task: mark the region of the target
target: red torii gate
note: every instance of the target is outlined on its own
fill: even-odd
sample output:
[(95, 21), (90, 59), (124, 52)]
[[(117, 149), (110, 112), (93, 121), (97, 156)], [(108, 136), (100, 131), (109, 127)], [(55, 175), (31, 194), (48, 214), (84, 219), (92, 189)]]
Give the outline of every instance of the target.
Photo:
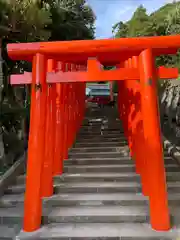
[[(25, 200), (24, 225), (24, 231), (33, 231), (39, 228), (41, 224), (42, 206), (42, 197), (47, 197), (53, 195), (53, 176), (63, 173), (63, 160), (66, 160), (68, 156), (68, 150), (72, 145), (75, 139), (76, 134), (80, 127), (83, 119), (85, 106), (85, 82), (110, 81), (117, 80), (119, 88), (118, 97), (118, 105), (120, 116), (123, 122), (125, 134), (128, 140), (132, 158), (136, 161), (136, 172), (141, 175), (143, 194), (149, 196), (150, 206), (150, 221), (153, 229), (160, 230), (170, 230), (170, 221), (168, 208), (167, 195), (160, 127), (156, 87), (156, 80), (159, 78), (177, 78), (179, 73), (177, 69), (163, 67), (156, 69), (154, 63), (154, 57), (163, 54), (176, 54), (180, 43), (180, 36), (157, 37), (98, 40), (91, 40), (56, 42), (28, 43), (12, 44), (8, 44), (8, 53), (11, 59), (32, 61), (33, 65), (31, 74), (26, 72), (22, 75), (11, 75), (11, 84), (31, 84), (31, 106), (30, 129), (28, 150), (27, 174)], [(103, 70), (101, 65), (115, 65), (117, 69), (111, 70)]]

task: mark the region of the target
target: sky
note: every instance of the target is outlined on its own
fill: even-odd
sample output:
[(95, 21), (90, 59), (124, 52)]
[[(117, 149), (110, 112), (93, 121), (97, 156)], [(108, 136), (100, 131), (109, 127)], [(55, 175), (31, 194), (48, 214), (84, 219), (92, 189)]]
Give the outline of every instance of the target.
[(125, 21), (129, 20), (132, 16), (137, 7), (141, 4), (146, 8), (148, 13), (150, 13), (156, 10), (165, 4), (169, 2), (172, 2), (174, 0), (87, 0), (88, 3), (92, 8), (95, 14), (97, 19), (96, 22), (96, 38), (99, 39), (108, 38), (112, 37), (112, 26), (118, 22), (121, 21)]

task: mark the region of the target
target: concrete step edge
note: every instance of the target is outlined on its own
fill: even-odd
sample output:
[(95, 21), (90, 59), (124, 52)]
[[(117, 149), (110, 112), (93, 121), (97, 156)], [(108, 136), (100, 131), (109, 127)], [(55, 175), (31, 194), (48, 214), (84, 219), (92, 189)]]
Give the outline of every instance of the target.
[[(88, 147), (74, 147), (70, 150), (72, 151), (75, 150), (87, 150), (85, 149), (90, 150), (95, 150), (93, 149), (97, 150), (102, 149), (102, 151), (105, 147), (104, 146), (90, 147), (86, 146)], [(106, 146), (106, 149), (122, 149), (122, 150), (127, 147), (129, 146), (127, 145), (125, 146), (108, 146), (110, 147)]]
[[(146, 197), (140, 193), (137, 194), (133, 193), (114, 193), (110, 194), (106, 193), (70, 193), (66, 194), (60, 193), (52, 196), (52, 197), (42, 199), (44, 203), (46, 203), (54, 201), (89, 201), (87, 202), (102, 201), (104, 202), (107, 201), (148, 201), (148, 197)], [(0, 202), (16, 202), (16, 203), (25, 201), (24, 200), (24, 194), (16, 194), (12, 195), (4, 195), (4, 196), (0, 198)], [(169, 201), (173, 201), (180, 200), (180, 193), (174, 193), (168, 195), (168, 199)]]
[[(129, 152), (129, 149), (123, 149), (125, 150), (122, 149), (116, 152), (110, 152), (112, 151), (108, 152), (96, 152), (94, 153), (93, 151), (93, 154), (100, 155), (105, 154), (103, 155), (107, 155), (112, 154), (117, 155), (123, 152)], [(82, 155), (84, 154), (85, 155), (92, 155), (92, 152), (81, 152), (75, 153), (77, 152), (73, 152), (73, 155), (79, 155), (77, 154)], [(126, 155), (123, 157), (128, 157)], [(72, 154), (71, 152), (70, 157)], [(121, 157), (123, 156), (118, 156)]]
[(74, 148), (77, 148), (86, 147), (84, 148), (88, 147), (86, 148), (97, 146), (98, 148), (98, 146), (106, 148), (106, 146), (113, 147), (122, 147), (127, 146), (127, 142), (109, 142), (101, 143), (103, 142), (95, 143), (87, 143), (89, 142), (83, 143), (78, 143), (78, 142), (74, 144)]
[[(115, 188), (120, 187), (118, 188), (125, 187), (123, 188), (134, 187), (141, 187), (141, 184), (137, 182), (132, 181), (110, 182), (101, 182), (103, 181), (92, 182), (86, 181), (88, 182), (68, 183), (58, 183), (54, 184), (54, 187), (65, 188)], [(175, 187), (180, 188), (180, 181), (176, 181), (174, 182), (169, 182), (167, 183), (167, 187)], [(8, 187), (8, 189), (25, 189), (25, 184), (21, 184), (17, 185)]]
[(19, 225), (14, 224), (10, 225), (11, 224), (5, 225), (1, 224), (0, 227), (0, 239), (3, 240), (9, 240), (16, 239), (16, 236), (19, 235), (19, 234), (21, 230), (21, 226)]
[[(85, 206), (106, 205), (106, 203), (110, 203), (108, 205), (118, 204), (122, 204), (126, 203), (128, 205), (136, 205), (138, 202), (142, 204), (142, 203), (146, 203), (147, 205), (148, 198), (144, 197), (142, 194), (126, 193), (116, 193), (112, 194), (100, 193), (83, 193), (75, 194), (77, 193), (72, 193), (66, 194), (61, 193), (57, 194), (52, 196), (53, 197), (45, 198), (43, 200), (43, 204), (50, 205), (54, 203), (58, 206), (58, 203), (60, 206), (62, 202), (65, 206), (71, 203), (77, 204), (77, 203), (82, 206)], [(18, 204), (23, 204), (24, 202), (24, 194), (16, 194), (14, 195), (4, 195), (0, 200), (0, 207), (4, 205), (8, 207), (8, 206), (12, 205), (16, 206)]]
[[(128, 216), (135, 216), (139, 214), (139, 215), (146, 216), (149, 214), (148, 207), (144, 206), (111, 206), (107, 207), (102, 205), (103, 206), (89, 206), (91, 207), (84, 206), (64, 207), (49, 207), (49, 209), (48, 210), (45, 206), (43, 209), (43, 215), (46, 216), (74, 216), (99, 216), (103, 215), (118, 216), (124, 215), (123, 216), (127, 215)], [(7, 209), (1, 208), (0, 211), (0, 217), (7, 216), (18, 216), (22, 217), (22, 215), (24, 208), (23, 206), (19, 207), (11, 208), (5, 208)]]
[(88, 144), (86, 143), (92, 144), (96, 144), (94, 143), (98, 144), (101, 139), (102, 143), (101, 141), (102, 144), (110, 142), (116, 143), (119, 144), (117, 143), (121, 144), (122, 142), (126, 142), (128, 141), (124, 138), (118, 138), (120, 137), (114, 138), (103, 138), (103, 140), (101, 136), (100, 138), (97, 137), (93, 139), (91, 138), (77, 138), (77, 140), (76, 140), (78, 144), (83, 144), (81, 143), (86, 144), (84, 143)]
[[(103, 159), (105, 161), (109, 161), (110, 164), (110, 161), (119, 161), (120, 163), (124, 161), (130, 162), (134, 160), (128, 155), (121, 155), (120, 153), (120, 156), (115, 156), (117, 155), (110, 157), (112, 156), (108, 156), (106, 157), (105, 155), (105, 158), (100, 156), (96, 157), (94, 157), (94, 154), (95, 153), (97, 152), (90, 152), (93, 154), (93, 156), (92, 158), (85, 157), (87, 156), (78, 158), (73, 158), (70, 156), (71, 157), (71, 158), (67, 159), (63, 162), (65, 163), (69, 161), (76, 160), (82, 161), (86, 161), (86, 160), (90, 162), (91, 165), (91, 162), (89, 161), (92, 161), (92, 163), (98, 161), (102, 161), (103, 163)], [(116, 153), (117, 152), (112, 152), (112, 154)], [(169, 161), (171, 160), (169, 159), (165, 159)], [(72, 154), (73, 155), (74, 152), (72, 152), (71, 156)], [(71, 154), (69, 152), (69, 155)], [(172, 161), (173, 163), (173, 160)]]
[[(125, 173), (124, 172), (116, 173), (102, 172), (104, 173), (78, 173), (80, 174), (74, 173), (75, 174), (66, 173), (60, 176), (59, 175), (54, 177), (54, 181), (56, 182), (57, 181), (68, 182), (72, 179), (74, 182), (76, 178), (78, 182), (79, 181), (82, 179), (84, 180), (82, 181), (88, 181), (85, 179), (88, 179), (90, 183), (91, 182), (93, 181), (98, 182), (98, 180), (107, 181), (116, 181), (119, 179), (120, 179), (119, 181), (133, 181), (140, 181), (140, 176), (133, 172), (129, 172)], [(172, 178), (171, 182), (172, 180), (177, 181), (177, 179), (180, 179), (180, 175), (179, 172), (167, 172), (166, 176), (168, 180), (168, 178)], [(26, 177), (25, 175), (22, 175), (17, 178), (17, 184), (15, 185), (20, 185), (23, 183), (25, 183)]]
[(90, 240), (95, 239), (105, 239), (103, 240), (109, 239), (113, 240), (118, 239), (125, 240), (129, 239), (136, 240), (167, 240), (178, 239), (180, 236), (180, 226), (168, 232), (161, 232), (153, 231), (148, 223), (89, 223), (75, 223), (59, 224), (49, 224), (44, 226), (39, 230), (33, 233), (29, 233), (21, 232), (18, 239), (25, 240), (27, 239), (32, 240), (46, 240), (53, 239), (57, 240), (78, 239)]
[[(69, 165), (65, 165), (65, 169), (69, 168), (73, 168), (77, 169), (80, 168), (80, 169), (84, 168), (88, 169), (93, 168), (97, 169), (97, 170), (101, 168), (122, 168), (135, 167), (135, 163), (132, 162), (134, 161), (130, 162), (126, 164), (120, 164), (122, 163), (116, 164), (102, 164), (82, 165), (84, 164), (80, 165), (75, 164)], [(165, 165), (166, 168), (174, 167), (175, 168), (179, 168), (179, 166), (175, 163), (170, 164), (172, 163)]]

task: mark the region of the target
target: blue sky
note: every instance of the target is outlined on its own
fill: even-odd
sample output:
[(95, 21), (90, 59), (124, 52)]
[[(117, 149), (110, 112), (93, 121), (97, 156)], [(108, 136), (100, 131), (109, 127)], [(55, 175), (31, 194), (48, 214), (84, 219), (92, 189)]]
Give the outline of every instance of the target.
[(126, 21), (130, 19), (133, 13), (140, 4), (144, 4), (142, 5), (147, 8), (148, 13), (150, 13), (156, 10), (160, 7), (169, 2), (172, 2), (172, 0), (87, 0), (88, 3), (93, 9), (97, 18), (96, 23), (96, 38), (107, 38), (112, 37), (112, 26), (116, 23), (120, 21)]

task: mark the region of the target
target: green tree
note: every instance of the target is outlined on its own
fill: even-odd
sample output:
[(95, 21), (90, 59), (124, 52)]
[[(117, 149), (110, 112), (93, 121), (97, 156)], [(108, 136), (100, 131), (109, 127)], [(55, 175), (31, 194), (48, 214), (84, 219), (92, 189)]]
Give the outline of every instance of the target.
[(112, 30), (113, 35), (115, 32), (115, 36), (118, 38), (121, 38), (119, 37), (123, 38), (127, 37), (128, 33), (129, 30), (128, 25), (127, 23), (123, 23), (121, 20), (120, 22), (116, 24), (113, 26), (113, 32)]
[(113, 27), (113, 31), (114, 31), (114, 27), (116, 28), (115, 37), (123, 37), (150, 36), (155, 36), (164, 35), (175, 34), (179, 33), (180, 26), (179, 13), (180, 6), (180, 2), (177, 2), (173, 3), (167, 4), (162, 7), (156, 11), (148, 15), (145, 8), (141, 5), (137, 8), (132, 17), (130, 20), (124, 23), (122, 22), (118, 23)]
[(130, 21), (124, 23), (121, 21), (113, 26), (113, 31), (114, 33), (116, 29), (116, 32), (115, 37), (134, 37), (147, 35), (146, 31), (148, 31), (145, 29), (149, 28), (150, 20), (149, 22), (149, 17), (146, 12), (146, 10), (141, 4), (136, 10), (133, 15)]
[[(149, 36), (156, 36), (165, 35), (180, 34), (180, 2), (175, 2), (173, 3), (167, 4), (162, 7), (156, 11), (148, 15), (145, 8), (143, 6), (139, 6), (134, 13), (132, 17), (129, 21), (124, 23), (122, 22), (116, 24), (113, 28), (113, 32), (115, 33), (115, 37), (126, 37)], [(180, 57), (178, 52), (177, 56), (163, 56), (157, 57), (156, 62), (157, 66), (163, 65), (168, 66), (173, 66), (180, 67), (179, 61)]]
[[(3, 145), (2, 135), (4, 135), (12, 139), (10, 135), (12, 128), (24, 129), (24, 122), (23, 118), (25, 113), (29, 113), (29, 87), (10, 87), (8, 79), (10, 74), (15, 73), (20, 73), (24, 71), (31, 71), (31, 63), (20, 61), (14, 62), (9, 59), (6, 52), (6, 44), (10, 42), (32, 42), (37, 41), (60, 40), (83, 39), (94, 39), (94, 26), (95, 16), (92, 10), (84, 0), (0, 0), (0, 33), (2, 37), (2, 54), (0, 52), (0, 145)], [(4, 155), (4, 148), (0, 146), (1, 151), (0, 154), (0, 159), (2, 159)], [(2, 64), (2, 55), (5, 60), (6, 64)], [(7, 134), (2, 134), (1, 134), (5, 128)]]
[[(19, 139), (19, 131), (24, 132), (24, 127), (25, 123), (24, 118), (24, 114), (27, 113), (26, 105), (27, 105), (24, 96), (28, 89), (28, 87), (11, 87), (8, 83), (9, 78), (9, 74), (14, 73), (22, 72), (23, 69), (27, 68), (29, 64), (22, 61), (18, 62), (14, 62), (9, 59), (6, 52), (6, 44), (9, 42), (22, 42), (33, 41), (48, 40), (51, 33), (45, 29), (47, 24), (50, 24), (51, 20), (50, 18), (51, 16), (49, 10), (44, 6), (40, 9), (36, 2), (37, 1), (27, 0), (22, 1), (18, 0), (0, 0), (0, 26), (1, 41), (0, 64), (0, 160), (1, 166), (5, 164), (6, 166), (7, 162), (5, 159), (5, 153), (8, 154), (5, 147), (8, 142), (8, 151), (14, 154), (19, 153), (15, 150), (23, 151), (21, 137)], [(16, 143), (16, 148), (12, 149), (12, 145), (10, 143), (13, 138)], [(7, 61), (3, 62), (2, 60), (2, 56)]]
[(50, 40), (72, 40), (89, 39), (93, 39), (94, 37), (94, 30), (95, 30), (94, 26), (95, 16), (92, 10), (85, 0), (55, 0), (57, 1), (51, 0), (43, 0), (45, 1), (40, 1), (49, 5), (50, 10), (52, 17), (52, 24), (49, 25), (49, 29), (51, 30), (51, 36)]
[(144, 29), (146, 29), (149, 23), (149, 17), (146, 12), (146, 10), (141, 4), (134, 13), (131, 19), (128, 24), (128, 30), (129, 28), (128, 35), (131, 37), (137, 36), (141, 36), (145, 34), (145, 33)]

